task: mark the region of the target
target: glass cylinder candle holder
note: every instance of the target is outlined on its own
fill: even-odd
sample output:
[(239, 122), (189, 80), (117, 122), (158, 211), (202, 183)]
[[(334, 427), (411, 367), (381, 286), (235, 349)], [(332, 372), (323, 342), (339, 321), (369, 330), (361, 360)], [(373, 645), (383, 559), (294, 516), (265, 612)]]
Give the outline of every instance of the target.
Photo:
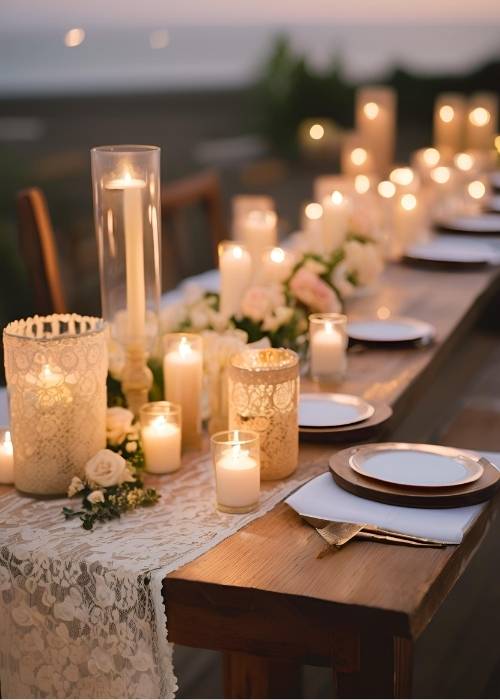
[(164, 394), (167, 401), (180, 405), (182, 413), (182, 448), (198, 448), (201, 444), (201, 411), (203, 376), (203, 341), (200, 335), (188, 333), (172, 333), (164, 336), (164, 358), (163, 362), (164, 376)]
[(147, 472), (161, 474), (170, 473), (178, 470), (181, 465), (181, 435), (182, 431), (181, 412), (181, 406), (167, 401), (158, 401), (142, 405), (140, 412), (141, 438)]
[(246, 349), (232, 357), (229, 369), (229, 428), (236, 430), (254, 430), (260, 434), (261, 476), (263, 480), (279, 479), (287, 477), (296, 470), (298, 462), (298, 413), (299, 367), (298, 357), (295, 352), (282, 348)]
[(13, 447), (10, 430), (8, 427), (0, 427), (0, 484), (13, 484), (14, 480), (13, 463)]
[(344, 314), (332, 313), (318, 313), (309, 315), (310, 369), (311, 377), (317, 381), (327, 383), (338, 383), (344, 379), (347, 368), (347, 347), (348, 341), (346, 329), (347, 318)]
[(217, 508), (222, 511), (232, 513), (244, 513), (254, 510), (258, 505), (260, 490), (260, 457), (259, 436), (258, 432), (247, 430), (229, 430), (216, 433), (211, 438), (212, 455), (215, 474)]
[(146, 403), (153, 379), (147, 364), (148, 353), (154, 348), (158, 335), (158, 320), (161, 277), (160, 264), (161, 219), (160, 198), (160, 148), (152, 146), (126, 146), (97, 147), (91, 150), (95, 224), (98, 243), (102, 307), (103, 316), (109, 323), (111, 336), (110, 359), (120, 377), (129, 408), (138, 416), (140, 406)]
[(5, 367), (10, 403), (12, 440), (14, 451), (14, 484), (19, 490), (36, 495), (64, 495), (73, 476), (83, 477), (86, 462), (105, 446), (107, 352), (105, 325), (101, 319), (71, 314), (44, 316), (11, 322), (4, 330)]

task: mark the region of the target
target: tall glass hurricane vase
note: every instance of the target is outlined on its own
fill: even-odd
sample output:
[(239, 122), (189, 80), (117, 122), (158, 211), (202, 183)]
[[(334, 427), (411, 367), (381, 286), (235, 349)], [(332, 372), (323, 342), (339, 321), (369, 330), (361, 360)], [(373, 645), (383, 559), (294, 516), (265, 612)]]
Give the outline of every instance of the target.
[(161, 276), (160, 233), (161, 221), (160, 198), (160, 149), (155, 146), (98, 146), (91, 151), (95, 223), (99, 254), (102, 312), (110, 327), (110, 370), (120, 380), (130, 409), (137, 415), (142, 405), (146, 403), (153, 379), (146, 362), (157, 341)]

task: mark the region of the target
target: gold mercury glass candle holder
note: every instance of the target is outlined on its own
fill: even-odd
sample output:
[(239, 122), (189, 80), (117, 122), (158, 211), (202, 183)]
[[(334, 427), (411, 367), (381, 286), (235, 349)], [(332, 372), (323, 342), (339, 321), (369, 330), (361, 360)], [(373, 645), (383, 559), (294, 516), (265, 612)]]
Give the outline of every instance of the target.
[(12, 440), (14, 451), (14, 484), (19, 490), (36, 495), (64, 495), (74, 475), (82, 477), (86, 462), (105, 446), (107, 351), (105, 325), (102, 319), (71, 314), (55, 314), (50, 316), (29, 318), (12, 322), (4, 330), (5, 367), (10, 403)]
[(247, 430), (229, 430), (216, 433), (211, 438), (212, 455), (215, 477), (217, 509), (230, 513), (245, 513), (257, 509), (260, 492), (260, 459), (259, 436), (258, 432)]
[(229, 369), (229, 428), (236, 430), (253, 430), (260, 435), (261, 475), (262, 480), (282, 479), (290, 475), (296, 470), (298, 462), (298, 405), (299, 383), (299, 363), (297, 354), (291, 350), (272, 348), (268, 349), (246, 349), (232, 357)]
[(157, 340), (161, 274), (160, 264), (161, 222), (160, 197), (160, 148), (153, 146), (127, 145), (123, 146), (105, 146), (91, 149), (95, 225), (98, 243), (101, 295), (103, 315), (110, 327), (110, 364), (113, 375), (119, 377), (130, 410), (138, 417), (140, 408), (148, 399), (148, 393), (153, 383), (153, 376), (147, 364), (148, 356), (154, 352)]
[(140, 408), (141, 439), (145, 459), (146, 469), (149, 473), (161, 474), (170, 473), (178, 470), (181, 465), (181, 437), (182, 433), (181, 406), (167, 401), (149, 402)]
[(347, 319), (345, 315), (337, 313), (317, 313), (309, 315), (309, 339), (310, 373), (313, 379), (322, 383), (339, 383), (344, 379), (347, 368), (347, 349), (348, 341), (346, 327)]

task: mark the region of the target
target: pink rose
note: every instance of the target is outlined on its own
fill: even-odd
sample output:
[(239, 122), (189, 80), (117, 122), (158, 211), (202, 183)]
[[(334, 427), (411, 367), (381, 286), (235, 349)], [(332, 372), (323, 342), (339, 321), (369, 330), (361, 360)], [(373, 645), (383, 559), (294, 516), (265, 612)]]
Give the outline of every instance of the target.
[(241, 311), (242, 315), (247, 317), (256, 322), (262, 321), (267, 314), (270, 308), (269, 290), (264, 287), (258, 286), (253, 286), (248, 289), (243, 298), (241, 305)]
[(296, 298), (312, 311), (324, 313), (331, 312), (337, 312), (341, 310), (340, 304), (338, 298), (333, 289), (309, 269), (302, 267), (295, 273), (290, 282), (290, 289)]

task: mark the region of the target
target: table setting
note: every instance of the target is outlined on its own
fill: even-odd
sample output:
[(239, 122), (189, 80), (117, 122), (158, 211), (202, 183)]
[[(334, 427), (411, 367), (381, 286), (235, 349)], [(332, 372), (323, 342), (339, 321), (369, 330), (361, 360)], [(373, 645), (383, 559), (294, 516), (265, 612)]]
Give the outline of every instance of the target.
[[(165, 579), (284, 502), (317, 533), (322, 557), (359, 539), (394, 547), (441, 548), (459, 544), (498, 489), (500, 456), (432, 445), (373, 442), (387, 435), (399, 397), (397, 386), (413, 381), (444, 337), (442, 328), (406, 303), (404, 283), (388, 301), (389, 279), (404, 280), (408, 260), (455, 265), (457, 269), (498, 265), (500, 258), (493, 236), (500, 233), (497, 214), (482, 214), (494, 185), (493, 124), (497, 104), (488, 97), (439, 97), (436, 102), (434, 146), (414, 152), (410, 165), (394, 162), (396, 95), (391, 88), (360, 88), (356, 98), (356, 138), (345, 143), (341, 174), (321, 175), (312, 184), (312, 199), (301, 206), (301, 229), (278, 241), (278, 214), (270, 197), (240, 196), (234, 203), (233, 238), (218, 245), (218, 268), (184, 282), (180, 288), (161, 296), (160, 151), (156, 146), (105, 146), (91, 149), (92, 189), (99, 262), (102, 315), (54, 314), (11, 321), (3, 330), (9, 420), (0, 431), (0, 604), (7, 632), (0, 642), (2, 691), (14, 697), (174, 697), (177, 689), (166, 611)], [(376, 380), (363, 386), (363, 368), (376, 365)], [(405, 361), (417, 363), (407, 370), (397, 367)]]

